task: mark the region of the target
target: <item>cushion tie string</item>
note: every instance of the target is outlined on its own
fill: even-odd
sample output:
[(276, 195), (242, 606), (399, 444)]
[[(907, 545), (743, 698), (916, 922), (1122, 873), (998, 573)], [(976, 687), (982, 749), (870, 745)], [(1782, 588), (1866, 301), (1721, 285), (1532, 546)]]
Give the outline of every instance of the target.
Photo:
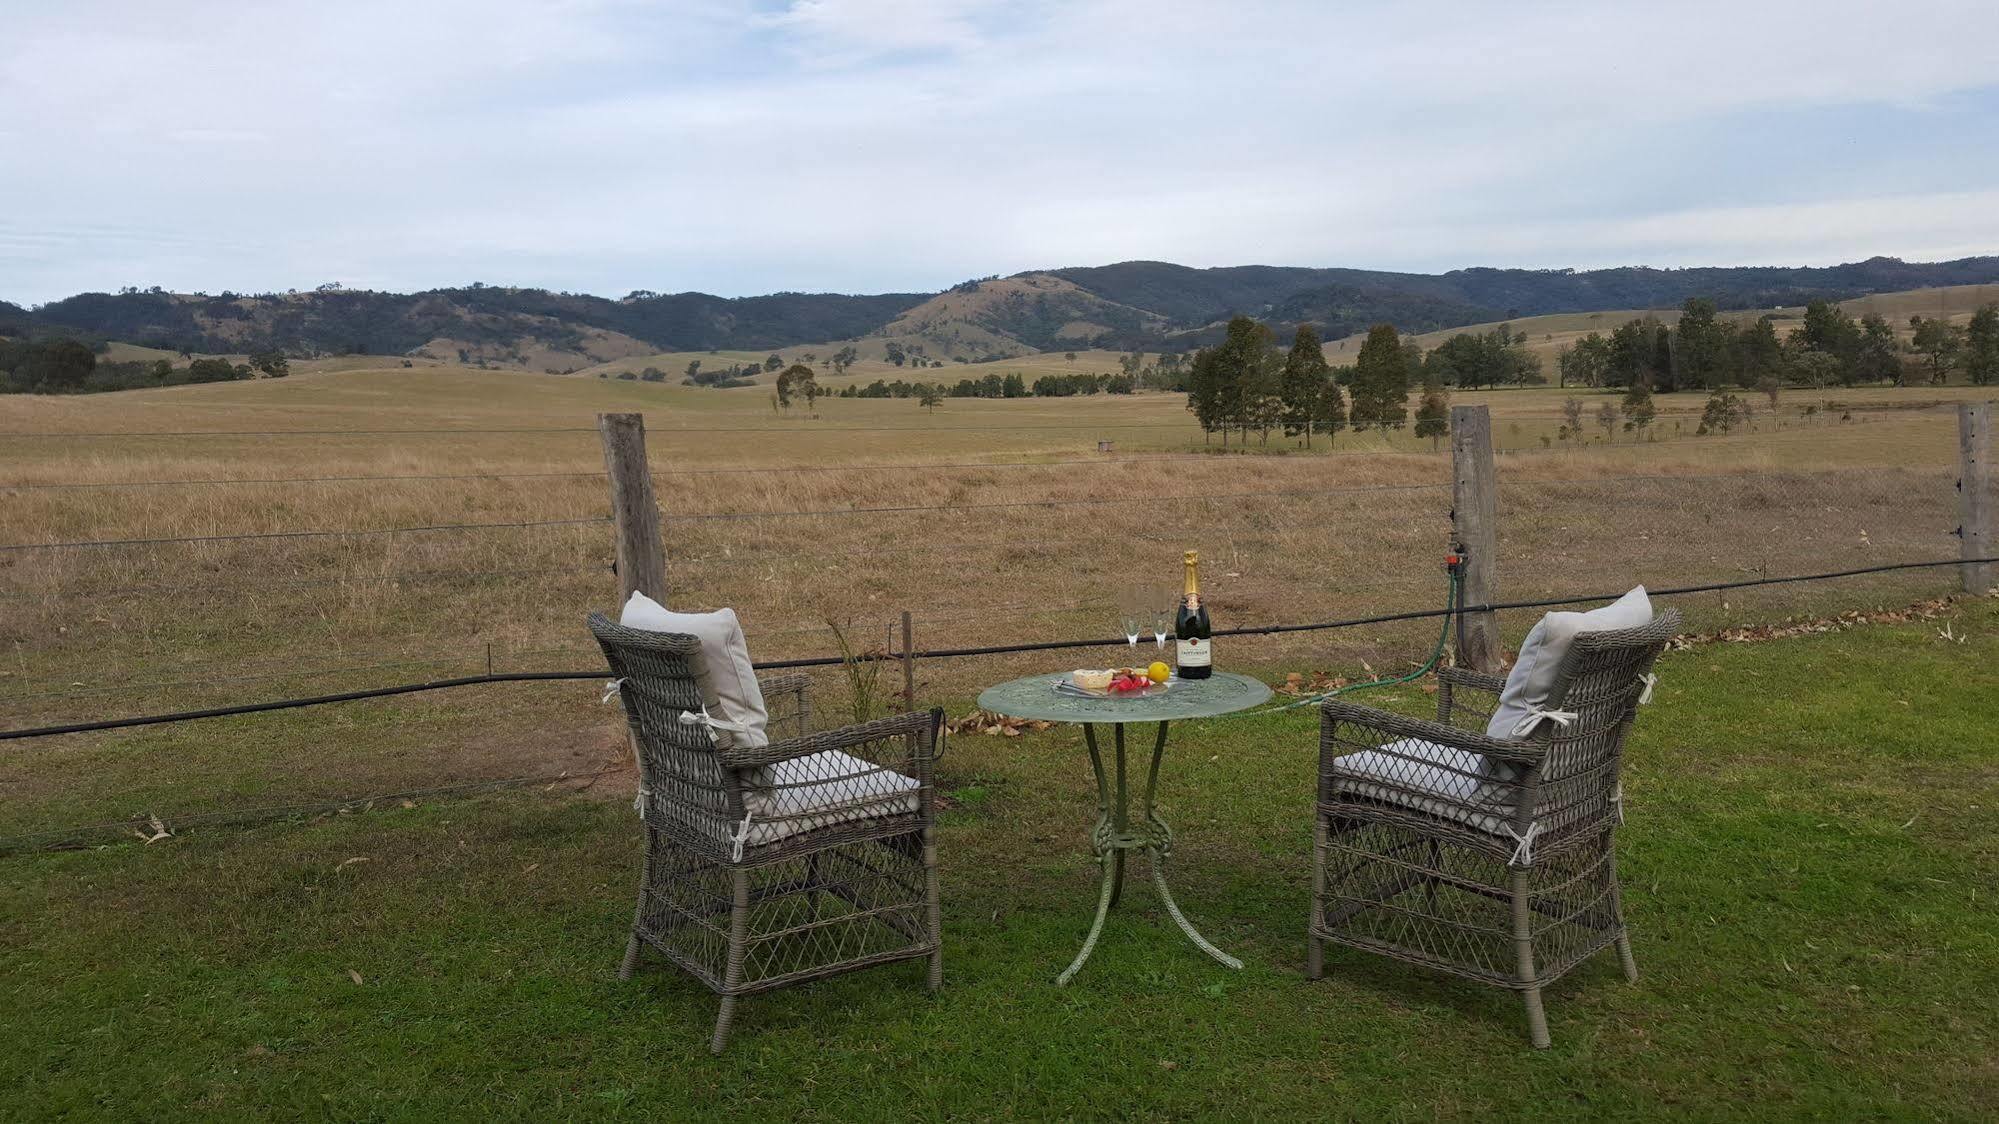
[(1613, 785), (1609, 798), (1613, 807), (1617, 824), (1622, 825), (1625, 821), (1622, 787), (1621, 779)]
[(604, 687), (602, 696), (599, 704), (607, 704), (613, 698), (620, 694), (622, 684), (626, 681), (623, 677), (607, 681)]
[(1650, 704), (1657, 681), (1657, 675), (1648, 673), (1640, 676), (1640, 681), (1645, 685), (1638, 699), (1638, 705)]
[(1513, 728), (1512, 735), (1516, 738), (1525, 737), (1533, 733), (1543, 720), (1549, 720), (1555, 722), (1557, 726), (1565, 728), (1580, 716), (1572, 711), (1536, 708), (1527, 715)]
[(747, 732), (747, 725), (724, 719), (717, 719), (708, 714), (704, 705), (698, 712), (684, 710), (679, 713), (677, 720), (680, 725), (701, 725), (713, 730), (723, 730), (738, 733)]
[(633, 806), (636, 813), (643, 819), (646, 803), (650, 795), (649, 790), (641, 786), (635, 795)]
[(1510, 824), (1503, 825), (1506, 832), (1517, 843), (1509, 861), (1510, 866), (1530, 866), (1533, 859), (1533, 842), (1541, 827), (1540, 821), (1530, 824), (1524, 835), (1516, 833)]
[(752, 813), (747, 812), (737, 829), (731, 836), (731, 861), (741, 863), (745, 846), (752, 825)]

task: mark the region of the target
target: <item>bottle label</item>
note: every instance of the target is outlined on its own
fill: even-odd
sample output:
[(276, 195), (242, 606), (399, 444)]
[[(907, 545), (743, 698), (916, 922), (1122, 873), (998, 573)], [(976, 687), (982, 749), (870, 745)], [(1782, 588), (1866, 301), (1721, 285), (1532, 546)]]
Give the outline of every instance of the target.
[(1185, 667), (1202, 667), (1209, 666), (1211, 661), (1210, 644), (1202, 639), (1178, 639), (1176, 655), (1178, 666)]

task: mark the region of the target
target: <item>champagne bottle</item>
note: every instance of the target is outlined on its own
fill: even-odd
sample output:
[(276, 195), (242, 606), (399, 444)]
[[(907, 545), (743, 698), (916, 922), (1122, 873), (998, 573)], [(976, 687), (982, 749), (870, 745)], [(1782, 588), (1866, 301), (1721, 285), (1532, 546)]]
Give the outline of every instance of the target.
[(1198, 561), (1197, 552), (1190, 550), (1184, 553), (1185, 575), (1184, 593), (1177, 611), (1175, 624), (1177, 676), (1189, 680), (1205, 679), (1212, 675), (1211, 626), (1208, 613), (1200, 598), (1197, 573)]

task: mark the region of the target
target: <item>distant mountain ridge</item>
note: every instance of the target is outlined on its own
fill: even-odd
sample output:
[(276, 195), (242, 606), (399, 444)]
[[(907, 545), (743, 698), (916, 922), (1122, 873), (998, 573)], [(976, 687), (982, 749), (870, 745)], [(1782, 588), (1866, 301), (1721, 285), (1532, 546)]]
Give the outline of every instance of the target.
[(531, 288), (472, 286), (403, 294), (334, 288), (277, 294), (176, 294), (155, 290), (81, 294), (28, 310), (0, 301), (0, 332), (64, 333), (207, 354), (277, 350), (300, 356), (362, 352), (541, 366), (579, 366), (654, 352), (775, 349), (867, 337), (921, 341), (929, 355), (978, 359), (1041, 351), (1091, 348), (1177, 350), (1208, 343), (1232, 314), (1251, 314), (1284, 327), (1310, 321), (1330, 338), (1386, 321), (1415, 332), (1552, 312), (1675, 307), (1692, 295), (1708, 296), (1724, 308), (1766, 307), (1916, 288), (1999, 282), (1999, 255), (1929, 263), (1882, 257), (1828, 267), (1617, 268), (1585, 271), (1470, 268), (1435, 274), (1261, 265), (1197, 268), (1147, 260), (1039, 271), (961, 284), (943, 292), (863, 295), (783, 293), (741, 298), (638, 292), (616, 299)]

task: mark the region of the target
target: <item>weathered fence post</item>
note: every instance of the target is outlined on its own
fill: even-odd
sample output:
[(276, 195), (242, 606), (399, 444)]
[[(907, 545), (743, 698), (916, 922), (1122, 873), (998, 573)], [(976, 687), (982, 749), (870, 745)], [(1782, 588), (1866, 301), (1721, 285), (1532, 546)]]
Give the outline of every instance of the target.
[(901, 614), (901, 659), (903, 679), (903, 708), (905, 713), (913, 711), (915, 707), (915, 692), (912, 614), (904, 609)]
[(1961, 558), (1968, 560), (1959, 568), (1963, 591), (1975, 595), (1983, 595), (1993, 587), (1993, 563), (1970, 560), (1993, 558), (1995, 547), (1992, 466), (1992, 402), (1959, 405)]
[[(1497, 481), (1488, 406), (1454, 406), (1451, 410), (1451, 441), (1453, 460), (1453, 524), (1456, 543), (1463, 548), (1465, 560), (1461, 580), (1461, 598), (1464, 605), (1486, 604), (1495, 600), (1497, 561)], [(1503, 651), (1496, 612), (1467, 613), (1462, 620), (1461, 640), (1457, 660), (1460, 666), (1494, 674), (1502, 669)]]
[(606, 414), (598, 416), (598, 426), (602, 440), (616, 537), (616, 570), (620, 584), (619, 607), (636, 591), (664, 604), (666, 599), (665, 565), (660, 530), (660, 519), (647, 461), (643, 414), (634, 413)]

